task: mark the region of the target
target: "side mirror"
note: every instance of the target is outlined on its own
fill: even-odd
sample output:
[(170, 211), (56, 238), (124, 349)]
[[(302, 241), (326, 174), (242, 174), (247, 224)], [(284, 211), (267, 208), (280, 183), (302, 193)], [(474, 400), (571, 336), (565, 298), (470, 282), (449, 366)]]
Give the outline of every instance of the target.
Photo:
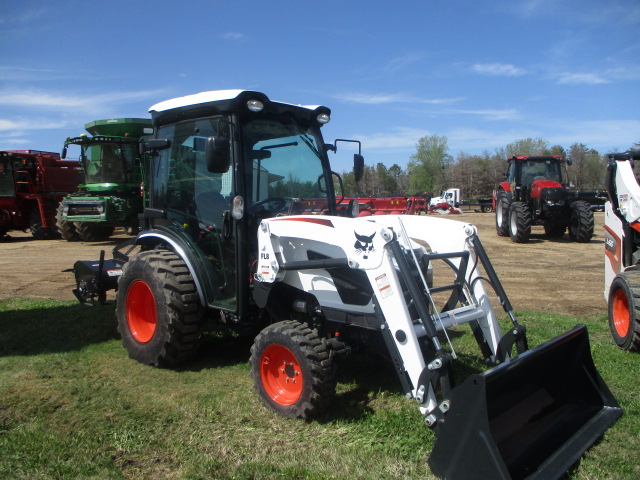
[(230, 150), (230, 143), (228, 139), (223, 137), (207, 137), (205, 145), (205, 155), (207, 170), (212, 173), (224, 173), (229, 170), (231, 161)]
[(574, 163), (573, 162), (572, 159), (568, 158), (566, 160), (566, 164), (570, 166)]
[(362, 155), (360, 154), (354, 154), (354, 169), (353, 167), (354, 178), (356, 182), (360, 181), (362, 179), (364, 171), (364, 159)]
[(144, 153), (149, 151), (156, 150), (161, 150), (170, 147), (171, 143), (168, 139), (155, 139), (145, 139), (139, 142), (138, 147), (139, 145), (139, 153), (141, 157)]
[(68, 146), (66, 145), (65, 144), (61, 153), (61, 159), (66, 159), (67, 155)]

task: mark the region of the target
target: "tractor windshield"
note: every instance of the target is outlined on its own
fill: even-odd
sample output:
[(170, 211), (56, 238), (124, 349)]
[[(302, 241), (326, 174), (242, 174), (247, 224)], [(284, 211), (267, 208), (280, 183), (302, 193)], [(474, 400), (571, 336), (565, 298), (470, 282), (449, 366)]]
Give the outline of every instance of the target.
[(522, 161), (522, 184), (527, 185), (531, 185), (534, 180), (551, 180), (562, 184), (562, 176), (559, 162), (554, 160), (549, 160), (545, 161)]
[(135, 144), (105, 143), (95, 143), (87, 145), (83, 145), (81, 158), (85, 171), (85, 181), (87, 184), (110, 183), (127, 183), (133, 164), (136, 153)]
[(312, 199), (322, 202), (327, 206), (327, 183), (331, 181), (325, 161), (326, 157), (323, 140), (317, 127), (305, 127), (292, 120), (279, 117), (252, 119), (246, 122), (242, 127), (243, 137), (244, 157), (250, 159), (250, 166), (245, 170), (247, 191), (250, 198), (248, 205), (261, 205), (270, 210), (277, 205), (277, 214), (296, 213), (295, 209), (302, 210), (302, 201)]

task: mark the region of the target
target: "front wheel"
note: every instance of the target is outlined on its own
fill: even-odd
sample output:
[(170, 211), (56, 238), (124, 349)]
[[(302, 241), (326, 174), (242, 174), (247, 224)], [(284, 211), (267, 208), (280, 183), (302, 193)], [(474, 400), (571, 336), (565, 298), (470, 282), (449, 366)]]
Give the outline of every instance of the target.
[(79, 240), (79, 236), (78, 236), (74, 222), (70, 222), (64, 219), (64, 212), (63, 205), (64, 204), (60, 203), (57, 209), (56, 216), (56, 223), (57, 229), (62, 238), (67, 241), (75, 241)]
[(87, 242), (95, 242), (108, 240), (114, 231), (114, 227), (105, 225), (100, 223), (88, 222), (76, 222), (75, 225), (77, 234), (80, 240)]
[(254, 386), (264, 404), (285, 417), (307, 419), (313, 418), (326, 409), (335, 394), (335, 367), (326, 345), (318, 336), (316, 331), (297, 321), (286, 320), (268, 326), (258, 334), (251, 349), (250, 363)]
[(509, 224), (510, 236), (513, 242), (518, 243), (524, 243), (528, 242), (530, 236), (532, 219), (531, 213), (527, 205), (521, 202), (513, 202), (510, 207), (509, 214)]
[(610, 330), (613, 338), (618, 347), (624, 350), (633, 351), (640, 351), (640, 271), (629, 271), (617, 275), (614, 279), (609, 290), (608, 305), (608, 313)]
[(128, 351), (130, 357), (144, 364), (159, 366), (171, 366), (188, 360), (196, 353), (200, 343), (203, 324), (203, 312), (192, 276), (183, 260), (173, 252), (162, 250), (142, 251), (132, 257), (123, 267), (121, 276), (118, 283), (116, 315), (123, 344)]
[(595, 222), (593, 212), (588, 204), (583, 201), (576, 201), (571, 204), (571, 213), (569, 227), (569, 234), (571, 239), (576, 242), (585, 243), (589, 242), (593, 236)]

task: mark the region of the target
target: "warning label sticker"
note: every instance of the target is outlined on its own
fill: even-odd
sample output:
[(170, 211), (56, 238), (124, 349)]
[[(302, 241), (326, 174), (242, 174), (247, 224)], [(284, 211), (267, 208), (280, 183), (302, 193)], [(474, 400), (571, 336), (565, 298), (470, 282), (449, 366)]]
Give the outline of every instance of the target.
[(379, 291), (382, 298), (390, 297), (393, 293), (393, 292), (386, 274), (382, 274), (376, 278), (376, 283)]

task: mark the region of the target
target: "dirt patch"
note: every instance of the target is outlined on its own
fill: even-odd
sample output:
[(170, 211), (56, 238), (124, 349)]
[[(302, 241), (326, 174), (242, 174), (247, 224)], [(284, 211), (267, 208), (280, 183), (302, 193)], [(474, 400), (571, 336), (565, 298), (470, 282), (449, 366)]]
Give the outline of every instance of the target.
[[(494, 225), (494, 214), (466, 212), (461, 215), (451, 215), (451, 218), (477, 225), (482, 242), (516, 311), (533, 310), (567, 314), (578, 316), (606, 315), (606, 304), (603, 294), (604, 276), (603, 213), (596, 213), (596, 233), (591, 242), (584, 244), (570, 242), (567, 235), (560, 239), (549, 239), (545, 237), (542, 227), (532, 227), (533, 236), (528, 244), (515, 244), (507, 237), (497, 237)], [(75, 299), (71, 291), (75, 286), (73, 274), (64, 270), (72, 267), (76, 260), (98, 260), (100, 250), (105, 250), (107, 258), (115, 245), (129, 238), (122, 232), (117, 232), (109, 241), (93, 243), (56, 240), (43, 241), (33, 239), (29, 233), (11, 232), (11, 239), (0, 241), (0, 298), (48, 298), (62, 300)]]

